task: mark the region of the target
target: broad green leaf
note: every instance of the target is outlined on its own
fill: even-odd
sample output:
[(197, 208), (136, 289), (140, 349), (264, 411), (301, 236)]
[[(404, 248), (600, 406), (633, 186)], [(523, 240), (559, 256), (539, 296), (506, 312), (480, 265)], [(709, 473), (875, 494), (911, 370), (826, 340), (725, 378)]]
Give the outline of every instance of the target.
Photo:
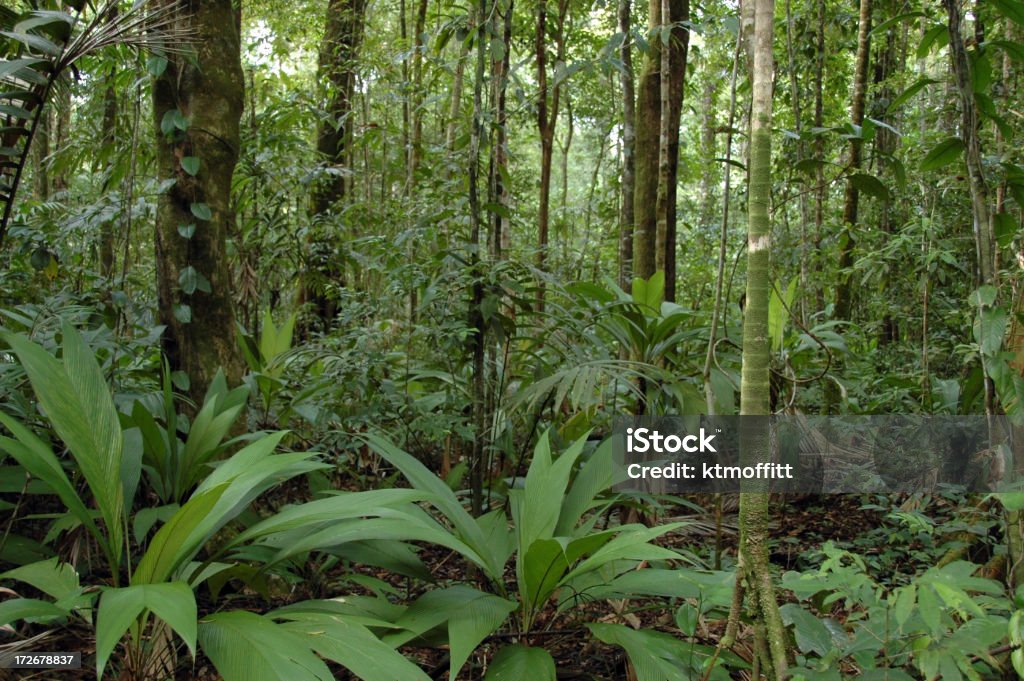
[(1008, 213), (997, 213), (994, 217), (994, 227), (995, 235), (998, 245), (1002, 248), (1007, 248), (1011, 246), (1015, 238), (1020, 231), (1020, 225), (1017, 219)]
[(432, 504), (452, 523), (459, 537), (486, 561), (484, 568), (492, 578), (498, 578), (502, 575), (504, 564), (497, 565), (490, 557), (485, 536), (479, 524), (465, 509), (445, 482), (408, 453), (401, 451), (385, 438), (376, 434), (370, 433), (359, 436), (384, 459), (396, 467), (414, 488), (433, 494)]
[[(193, 591), (181, 581), (160, 584), (142, 584), (106, 590), (101, 598), (97, 616), (96, 635), (97, 677), (102, 678), (104, 667), (110, 655), (124, 634), (144, 611), (152, 611), (183, 639), (190, 652), (194, 657), (197, 634), (197, 608)], [(133, 632), (134, 637), (142, 632)]]
[(895, 111), (905, 104), (919, 92), (929, 85), (940, 82), (930, 78), (920, 78), (908, 87), (901, 93), (895, 97), (889, 105), (887, 110), (890, 112)]
[(66, 617), (69, 613), (65, 610), (49, 602), (36, 599), (20, 598), (15, 598), (0, 602), (0, 627), (22, 620), (30, 621), (55, 619)]
[(556, 535), (563, 536), (573, 535), (573, 531), (583, 514), (591, 508), (597, 495), (608, 489), (616, 482), (617, 472), (613, 462), (612, 439), (606, 439), (582, 466), (572, 483), (562, 503), (558, 521), (555, 530)]
[(187, 224), (182, 224), (178, 226), (178, 232), (182, 237), (186, 239), (190, 239), (194, 236), (196, 229), (195, 223), (191, 223)]
[(19, 567), (0, 574), (0, 579), (14, 579), (28, 584), (57, 600), (72, 595), (80, 589), (79, 577), (73, 566), (54, 557), (50, 559)]
[(300, 610), (277, 611), (278, 616), (291, 620), (278, 626), (302, 637), (306, 644), (319, 654), (344, 666), (364, 681), (429, 681), (430, 677), (414, 664), (375, 636), (365, 626), (348, 620), (342, 615), (323, 612), (304, 612)]
[(263, 617), (246, 611), (232, 611), (214, 614), (200, 621), (198, 635), (199, 645), (225, 681), (333, 681), (334, 677), (322, 660), (311, 651), (311, 642), (307, 637)]
[(0, 450), (6, 451), (27, 471), (37, 478), (45, 482), (57, 495), (68, 509), (98, 542), (104, 541), (104, 536), (96, 525), (94, 519), (94, 513), (88, 509), (69, 480), (59, 461), (50, 447), (34, 434), (11, 417), (0, 410), (0, 421), (18, 440), (14, 440), (0, 436)]
[(373, 515), (374, 509), (399, 506), (430, 499), (431, 495), (420, 490), (400, 489), (381, 489), (368, 491), (345, 493), (284, 508), (272, 516), (250, 527), (232, 540), (231, 545), (240, 545), (269, 535), (302, 527), (317, 527), (324, 523), (335, 522), (340, 520)]
[(196, 537), (198, 528), (206, 521), (221, 498), (230, 486), (227, 482), (220, 486), (194, 495), (158, 530), (139, 562), (134, 573), (132, 582), (136, 584), (159, 583), (165, 581), (175, 569), (191, 557), (206, 537)]
[(1016, 23), (1020, 26), (1024, 26), (1024, 3), (1017, 0), (990, 0), (990, 3), (1000, 14)]
[(57, 433), (69, 448), (89, 486), (103, 518), (108, 539), (106, 543), (108, 557), (116, 571), (121, 556), (124, 499), (121, 478), (123, 439), (119, 421), (109, 389), (94, 356), (71, 325), (65, 321), (63, 328), (63, 363), (39, 346), (18, 334), (2, 333), (3, 337), (19, 357), (42, 407)]
[(1008, 324), (1008, 316), (1005, 310), (997, 307), (981, 310), (975, 321), (974, 328), (975, 341), (979, 343), (980, 349), (984, 355), (991, 356), (998, 352), (1001, 348)]
[(200, 158), (193, 156), (186, 156), (181, 159), (182, 169), (191, 176), (195, 176), (198, 174), (200, 167)]
[(793, 626), (797, 647), (804, 653), (812, 652), (823, 657), (833, 648), (833, 644), (830, 632), (819, 619), (805, 610), (799, 604), (790, 603), (779, 607), (785, 623)]
[(875, 176), (864, 173), (855, 173), (848, 178), (852, 185), (862, 192), (880, 199), (887, 200), (890, 198), (890, 192), (882, 182)]
[(201, 202), (196, 202), (191, 204), (190, 211), (198, 220), (208, 221), (212, 220), (212, 210), (208, 204)]
[(489, 594), (480, 593), (464, 600), (461, 606), (448, 621), (449, 642), (451, 659), (449, 678), (455, 679), (473, 651), (485, 638), (499, 629), (516, 606), (514, 602)]
[(959, 137), (951, 137), (941, 142), (930, 151), (921, 162), (919, 167), (921, 171), (929, 171), (936, 170), (957, 161), (964, 149), (964, 143)]
[(910, 618), (916, 603), (917, 587), (914, 583), (897, 589), (897, 593), (893, 607), (893, 615), (898, 625), (902, 628)]
[(500, 649), (495, 655), (484, 677), (484, 681), (556, 681), (556, 670), (554, 661), (550, 654), (542, 648), (524, 646), (519, 644), (515, 644)]

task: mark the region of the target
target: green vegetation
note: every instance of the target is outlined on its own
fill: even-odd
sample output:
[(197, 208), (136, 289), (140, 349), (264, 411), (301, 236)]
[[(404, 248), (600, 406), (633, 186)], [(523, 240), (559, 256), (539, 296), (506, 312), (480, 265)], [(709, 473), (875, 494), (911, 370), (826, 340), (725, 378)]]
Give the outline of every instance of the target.
[(83, 651), (82, 670), (15, 670), (31, 678), (283, 680), (742, 679), (947, 681), (1024, 677), (1024, 493), (992, 493), (1007, 472), (1003, 449), (966, 453), (989, 472), (971, 484), (902, 495), (674, 495), (654, 486), (626, 492), (609, 436), (617, 416), (887, 414), (999, 415), (1024, 426), (1024, 160), (1021, 156), (1024, 2), (772, 0), (585, 3), (581, 0), (379, 0), (205, 0), (201, 2), (9, 0), (0, 11), (0, 652)]

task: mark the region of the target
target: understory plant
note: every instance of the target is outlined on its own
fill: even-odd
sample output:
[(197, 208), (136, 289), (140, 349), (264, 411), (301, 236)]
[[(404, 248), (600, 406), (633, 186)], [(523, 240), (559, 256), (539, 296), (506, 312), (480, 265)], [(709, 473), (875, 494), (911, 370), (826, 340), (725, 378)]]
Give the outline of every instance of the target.
[[(120, 648), (120, 670), (125, 678), (145, 680), (165, 677), (175, 669), (181, 643), (193, 656), (199, 646), (225, 680), (324, 681), (335, 678), (322, 657), (340, 663), (365, 679), (426, 679), (425, 674), (358, 622), (335, 614), (290, 612), (279, 617), (238, 610), (200, 614), (194, 591), (238, 563), (216, 560), (219, 532), (238, 518), (258, 496), (284, 481), (324, 467), (311, 453), (275, 453), (287, 432), (261, 434), (208, 472), (182, 503), (164, 506), (166, 520), (151, 536), (147, 526), (131, 541), (129, 520), (146, 510), (134, 507), (144, 467), (143, 448), (127, 447), (113, 400), (97, 362), (77, 331), (65, 322), (60, 359), (19, 334), (0, 331), (0, 337), (18, 356), (49, 424), (70, 453), (70, 461), (59, 456), (49, 442), (20, 421), (0, 411), (0, 423), (11, 436), (0, 436), (0, 451), (12, 458), (26, 479), (39, 481), (38, 492), (57, 496), (67, 511), (54, 522), (54, 528), (83, 532), (103, 557), (86, 573), (57, 555), (0, 573), (16, 597), (0, 602), (0, 626), (20, 623), (59, 627), (72, 619), (95, 629), (97, 678), (102, 678), (112, 656)], [(19, 596), (26, 584), (48, 599)], [(85, 480), (84, 492), (72, 481), (80, 475)], [(216, 390), (211, 400), (222, 407), (222, 395)], [(218, 410), (205, 405), (200, 414)]]

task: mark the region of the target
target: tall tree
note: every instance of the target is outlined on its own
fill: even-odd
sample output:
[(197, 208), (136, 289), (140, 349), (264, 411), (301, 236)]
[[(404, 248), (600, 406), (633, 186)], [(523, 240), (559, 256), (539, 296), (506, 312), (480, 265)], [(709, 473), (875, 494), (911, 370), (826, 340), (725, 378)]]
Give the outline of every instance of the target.
[(618, 28), (623, 37), (623, 41), (620, 47), (620, 57), (623, 66), (621, 74), (623, 109), (621, 199), (619, 222), (619, 283), (622, 288), (628, 290), (633, 273), (633, 234), (634, 212), (635, 170), (635, 101), (634, 76), (632, 60), (631, 7), (632, 0), (619, 0), (618, 9)]
[[(536, 60), (538, 83), (536, 118), (541, 144), (541, 158), (538, 221), (538, 242), (537, 267), (543, 271), (547, 265), (550, 224), (550, 204), (551, 174), (555, 134), (559, 113), (562, 82), (550, 83), (548, 69), (548, 0), (538, 0), (536, 15), (535, 55)], [(565, 24), (569, 5), (568, 0), (557, 0), (558, 6), (553, 33), (556, 47), (555, 64), (564, 63), (565, 55)], [(541, 288), (541, 304), (543, 304), (543, 288)]]
[(674, 300), (675, 276), (676, 181), (678, 174), (679, 123), (681, 115), (689, 33), (685, 23), (689, 20), (689, 0), (649, 0), (649, 28), (662, 38), (650, 42), (639, 84), (636, 108), (635, 188), (634, 200), (633, 265), (636, 276), (648, 278), (658, 269), (666, 271), (666, 300)]
[[(318, 123), (317, 150), (328, 167), (327, 178), (316, 187), (313, 194), (312, 209), (313, 216), (324, 216), (346, 197), (349, 176), (344, 170), (351, 167), (351, 150), (353, 107), (356, 76), (356, 61), (364, 29), (366, 0), (329, 0), (323, 38), (320, 46), (318, 66), (318, 80), (326, 87), (327, 101), (324, 118)], [(326, 290), (326, 283), (337, 278), (336, 265), (324, 254), (330, 250), (315, 240), (310, 244), (311, 256), (303, 282), (303, 301), (312, 304), (315, 315), (328, 327), (334, 316), (334, 305)]]
[[(770, 409), (769, 343), (768, 312), (771, 289), (770, 259), (771, 249), (771, 154), (774, 0), (755, 0), (753, 45), (752, 98), (750, 125), (750, 158), (748, 172), (748, 225), (746, 301), (743, 324), (740, 415), (747, 417), (741, 430), (741, 446), (745, 454), (764, 461), (770, 447), (766, 424)], [(775, 596), (768, 555), (769, 494), (765, 491), (741, 492), (739, 516), (740, 527), (739, 568), (737, 572), (737, 589), (746, 584), (751, 605), (761, 626), (756, 628), (757, 635), (764, 638), (756, 648), (769, 651), (765, 665), (770, 671), (769, 677), (778, 680), (785, 678), (787, 666), (786, 633)], [(738, 614), (738, 600), (725, 637), (727, 643), (734, 636)]]
[(157, 167), (160, 180), (174, 183), (160, 196), (157, 209), (155, 243), (159, 318), (164, 327), (164, 349), (172, 367), (185, 372), (190, 378), (190, 395), (199, 401), (219, 368), (223, 368), (229, 383), (239, 383), (244, 367), (236, 340), (231, 281), (225, 246), (226, 236), (236, 228), (231, 201), (232, 176), (239, 156), (241, 116), (244, 102), (244, 81), (240, 61), (240, 12), (233, 0), (194, 0), (178, 5), (177, 20), (195, 33), (194, 54), (168, 53), (166, 67), (153, 84), (153, 110), (157, 141)]
[[(853, 265), (853, 251), (858, 220), (859, 200), (859, 189), (851, 177), (846, 184), (843, 215), (844, 237), (841, 244), (839, 258), (840, 278), (837, 286), (836, 295), (835, 315), (837, 319), (849, 320), (852, 310), (852, 289), (850, 275), (843, 273)], [(851, 105), (851, 121), (854, 126), (861, 126), (864, 120), (870, 47), (872, 0), (860, 0), (859, 13), (857, 46)], [(861, 169), (862, 141), (859, 137), (851, 137), (849, 146), (848, 165), (851, 173), (857, 173)]]

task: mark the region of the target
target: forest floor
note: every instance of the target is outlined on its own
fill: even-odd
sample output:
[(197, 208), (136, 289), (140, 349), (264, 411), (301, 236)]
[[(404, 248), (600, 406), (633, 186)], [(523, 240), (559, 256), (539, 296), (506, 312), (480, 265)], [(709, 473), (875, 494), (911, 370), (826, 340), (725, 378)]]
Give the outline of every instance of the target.
[[(559, 671), (559, 679), (606, 680), (628, 679), (625, 656), (622, 649), (596, 641), (582, 622), (617, 622), (639, 627), (676, 632), (673, 610), (654, 599), (645, 607), (636, 608), (635, 601), (629, 612), (615, 612), (613, 602), (588, 603), (572, 609), (573, 619), (563, 615), (553, 624), (554, 604), (539, 619), (536, 628), (540, 633), (530, 639), (531, 645), (543, 645), (555, 658)], [(824, 498), (806, 497), (773, 505), (773, 534), (776, 539), (771, 559), (782, 571), (805, 568), (807, 556), (817, 551), (826, 540), (849, 544), (881, 524), (884, 515), (856, 495), (841, 495)], [(0, 671), (0, 679), (47, 681), (76, 681), (95, 678), (95, 649), (91, 630), (83, 624), (55, 630), (33, 646), (34, 650), (83, 652), (83, 669), (75, 671)], [(690, 509), (680, 509), (696, 528), (691, 532), (683, 531), (663, 536), (661, 544), (709, 556), (715, 545), (713, 513), (695, 517)], [(319, 583), (272, 596), (271, 607), (279, 607), (304, 598), (331, 597), (334, 584), (340, 592), (353, 593), (351, 567), (336, 566), (336, 574), (322, 574)], [(467, 581), (464, 566), (446, 549), (428, 545), (420, 555), (438, 583)], [(206, 589), (197, 593), (201, 613), (215, 604), (256, 611), (268, 611), (266, 596), (244, 591), (215, 601)], [(448, 679), (448, 657), (445, 649), (406, 647), (401, 651), (423, 668), (434, 679)], [(201, 653), (194, 663), (185, 650), (179, 651), (174, 674), (175, 680), (217, 681), (219, 677)], [(722, 514), (722, 547), (727, 566), (733, 560), (737, 538), (735, 513)], [(490, 645), (482, 645), (458, 677), (465, 681), (481, 678)], [(724, 630), (724, 621), (709, 621), (697, 630), (697, 643), (714, 647)], [(365, 576), (384, 581), (412, 598), (406, 578), (367, 568), (361, 571)], [(338, 679), (355, 679), (341, 667), (330, 664)], [(513, 642), (510, 637), (498, 634), (489, 641), (498, 645)], [(749, 657), (750, 651), (738, 647), (733, 651), (742, 657)]]

